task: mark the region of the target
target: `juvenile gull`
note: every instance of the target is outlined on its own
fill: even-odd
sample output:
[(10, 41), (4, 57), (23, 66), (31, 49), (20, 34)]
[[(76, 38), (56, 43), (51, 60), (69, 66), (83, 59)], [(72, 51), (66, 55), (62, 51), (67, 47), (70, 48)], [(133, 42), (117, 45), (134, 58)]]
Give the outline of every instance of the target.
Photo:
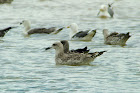
[(72, 31), (70, 33), (70, 39), (73, 40), (78, 40), (87, 41), (91, 41), (94, 36), (95, 36), (96, 32), (96, 30), (90, 30), (82, 31), (78, 31), (78, 25), (76, 23), (72, 23), (71, 25), (66, 28), (71, 28)]
[(0, 37), (4, 37), (5, 35), (10, 29), (14, 28), (16, 27), (7, 27), (7, 28), (0, 30)]
[(101, 7), (97, 15), (102, 18), (113, 17), (114, 13), (112, 6), (113, 2), (112, 4), (108, 4), (108, 6), (104, 5), (101, 5)]
[[(74, 53), (72, 52), (77, 53), (88, 53), (89, 51), (87, 48), (87, 47), (79, 49), (75, 49), (74, 51), (74, 49), (69, 51), (69, 44), (67, 40), (62, 40), (60, 41), (63, 45), (64, 53)], [(49, 48), (45, 48), (45, 50), (51, 49), (51, 47), (47, 47)]]
[(119, 45), (124, 46), (126, 42), (131, 36), (130, 37), (129, 32), (125, 34), (126, 33), (120, 33), (114, 32), (110, 34), (109, 35), (108, 29), (103, 29), (104, 41), (105, 44), (114, 45)]
[(60, 32), (62, 29), (63, 31), (63, 27), (59, 29), (55, 28), (57, 27), (45, 28), (39, 28), (31, 29), (30, 24), (31, 23), (27, 20), (23, 20), (20, 24), (23, 24), (25, 29), (24, 34), (25, 35), (29, 35), (38, 33), (51, 34), (56, 34)]
[(56, 49), (55, 50), (55, 59), (56, 65), (87, 65), (91, 63), (95, 58), (103, 54), (105, 51), (92, 53), (88, 54), (90, 53), (64, 53), (64, 51), (63, 46), (61, 42), (57, 42), (53, 44), (52, 43), (52, 48)]

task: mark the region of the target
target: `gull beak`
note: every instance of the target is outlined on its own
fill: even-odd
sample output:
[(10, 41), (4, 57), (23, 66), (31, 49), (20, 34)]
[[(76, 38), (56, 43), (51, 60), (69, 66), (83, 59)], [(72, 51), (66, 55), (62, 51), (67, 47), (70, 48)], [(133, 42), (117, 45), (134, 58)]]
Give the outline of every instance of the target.
[(101, 9), (99, 10), (103, 12), (104, 10), (105, 9)]
[(69, 28), (70, 28), (70, 26), (66, 27)]
[(21, 22), (20, 25), (22, 24)]
[(45, 48), (45, 50), (48, 50), (52, 48), (53, 47), (49, 47)]

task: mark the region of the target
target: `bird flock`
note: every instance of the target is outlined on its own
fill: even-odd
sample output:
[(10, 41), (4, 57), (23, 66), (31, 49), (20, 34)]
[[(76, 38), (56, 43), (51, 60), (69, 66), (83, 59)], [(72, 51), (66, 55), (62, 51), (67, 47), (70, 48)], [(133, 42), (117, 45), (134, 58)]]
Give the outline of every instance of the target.
[[(90, 51), (87, 46), (83, 48), (73, 50), (69, 50), (69, 44), (68, 40), (62, 40), (58, 42), (54, 42), (50, 47), (44, 49), (46, 50), (51, 49), (55, 49), (55, 61), (57, 65), (88, 65), (97, 57), (101, 55), (105, 52), (108, 52), (103, 50), (104, 51), (90, 52)], [(19, 24), (24, 26), (24, 28), (23, 32), (24, 36), (29, 36), (33, 34), (56, 34), (62, 31), (62, 30), (70, 28), (71, 30), (69, 35), (70, 39), (70, 40), (83, 41), (91, 41), (92, 39), (96, 34), (96, 29), (92, 30), (80, 31), (78, 30), (78, 26), (76, 23), (72, 23), (68, 26), (66, 27), (56, 28), (58, 27), (42, 28), (37, 28), (31, 29), (31, 22), (28, 20), (24, 20), (20, 22), (21, 23)], [(109, 33), (108, 29), (103, 29), (104, 44), (111, 45), (118, 45), (122, 46), (126, 45), (127, 40), (131, 37), (129, 33), (121, 33), (115, 32)], [(98, 17), (102, 18), (106, 18), (108, 17), (113, 18), (114, 14), (114, 12), (112, 6), (113, 2), (112, 4), (105, 5), (101, 5), (101, 7), (97, 15)], [(14, 27), (6, 27), (8, 28), (1, 29), (0, 32), (0, 37), (4, 37), (7, 32), (11, 29), (16, 28)]]

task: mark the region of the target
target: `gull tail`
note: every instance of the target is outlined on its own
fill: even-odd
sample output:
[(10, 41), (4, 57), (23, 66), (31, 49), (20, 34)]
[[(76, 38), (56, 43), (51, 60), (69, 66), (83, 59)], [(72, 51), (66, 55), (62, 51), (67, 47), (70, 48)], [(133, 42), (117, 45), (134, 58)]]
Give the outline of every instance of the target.
[(130, 38), (131, 36), (129, 33), (129, 31), (125, 36), (126, 38)]
[(56, 31), (54, 34), (56, 34), (63, 30), (65, 27), (61, 27), (63, 28), (60, 28), (57, 30)]
[(103, 51), (99, 52), (89, 53), (89, 54), (93, 55), (91, 56), (95, 58), (101, 55), (105, 52), (108, 52), (107, 51)]
[(94, 37), (96, 33), (96, 29), (94, 30), (92, 30), (88, 32), (90, 36)]

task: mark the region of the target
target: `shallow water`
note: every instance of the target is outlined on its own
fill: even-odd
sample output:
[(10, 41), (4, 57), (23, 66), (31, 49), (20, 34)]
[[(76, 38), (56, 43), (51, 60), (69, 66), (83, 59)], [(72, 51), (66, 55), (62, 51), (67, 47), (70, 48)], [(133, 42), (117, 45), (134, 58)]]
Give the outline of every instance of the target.
[[(99, 8), (101, 4), (107, 4), (107, 0), (55, 0), (15, 0), (10, 4), (4, 4), (0, 5), (0, 30), (9, 26), (17, 26), (17, 28), (10, 30), (0, 41), (0, 93), (52, 93), (86, 93), (84, 92), (93, 93), (133, 93), (140, 93), (140, 46), (140, 35), (139, 31), (140, 27), (140, 5), (140, 0), (120, 0), (110, 1), (111, 3), (114, 2), (114, 7), (115, 15), (113, 19), (101, 19), (96, 16)], [(24, 37), (22, 33), (24, 29), (22, 25), (18, 24), (24, 19), (29, 19), (32, 23), (32, 28), (41, 27), (49, 27), (53, 26), (60, 27), (67, 26), (71, 23), (74, 22), (78, 24), (80, 30), (93, 29), (97, 29), (97, 33), (91, 42), (75, 41), (70, 41), (70, 49), (82, 48), (86, 46), (93, 52), (98, 51), (107, 50), (107, 53), (105, 53), (101, 56), (97, 58), (92, 62), (90, 66), (59, 66), (55, 65), (54, 56), (54, 50), (44, 51), (44, 48), (48, 47), (54, 42), (62, 40), (62, 39), (69, 40), (69, 34), (70, 29), (65, 29), (61, 32), (56, 35), (35, 34), (28, 37)], [(115, 31), (120, 32), (130, 32), (132, 36), (127, 42), (127, 45), (123, 47), (115, 45), (105, 45), (103, 40), (102, 29), (107, 28), (111, 32)]]

